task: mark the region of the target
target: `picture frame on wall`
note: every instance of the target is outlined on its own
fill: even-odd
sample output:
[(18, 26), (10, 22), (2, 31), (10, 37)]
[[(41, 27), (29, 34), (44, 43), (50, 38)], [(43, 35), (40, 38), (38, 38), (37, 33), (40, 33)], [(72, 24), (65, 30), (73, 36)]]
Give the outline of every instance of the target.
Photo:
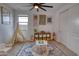
[(47, 23), (52, 23), (52, 17), (48, 17), (47, 19)]

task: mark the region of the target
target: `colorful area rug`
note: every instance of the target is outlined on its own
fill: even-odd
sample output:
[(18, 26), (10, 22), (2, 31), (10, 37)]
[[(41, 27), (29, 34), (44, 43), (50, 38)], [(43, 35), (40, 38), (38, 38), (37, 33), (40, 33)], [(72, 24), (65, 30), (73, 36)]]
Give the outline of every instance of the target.
[[(36, 44), (34, 43), (33, 43), (29, 45), (24, 45), (22, 49), (21, 49), (17, 55), (18, 56), (33, 56), (32, 51), (32, 47)], [(49, 45), (47, 46), (55, 49), (54, 50), (50, 50), (48, 56), (65, 56), (65, 54), (59, 49), (54, 45), (53, 46)]]

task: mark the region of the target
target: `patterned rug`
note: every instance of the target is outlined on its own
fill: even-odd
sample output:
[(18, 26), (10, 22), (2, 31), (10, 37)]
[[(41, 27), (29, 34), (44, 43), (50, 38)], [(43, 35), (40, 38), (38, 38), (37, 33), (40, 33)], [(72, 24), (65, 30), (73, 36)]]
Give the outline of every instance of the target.
[[(33, 43), (29, 45), (24, 45), (22, 49), (20, 51), (17, 56), (33, 56), (32, 51), (32, 47), (36, 44), (34, 43)], [(47, 46), (54, 49), (52, 50), (50, 50), (48, 56), (65, 56), (65, 54), (59, 49), (54, 45), (53, 46), (49, 45)]]

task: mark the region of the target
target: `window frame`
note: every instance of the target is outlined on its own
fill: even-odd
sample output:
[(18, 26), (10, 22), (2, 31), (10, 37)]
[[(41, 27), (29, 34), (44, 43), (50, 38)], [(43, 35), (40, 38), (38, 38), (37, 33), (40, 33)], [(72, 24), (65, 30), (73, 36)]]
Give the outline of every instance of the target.
[[(19, 17), (29, 17), (27, 16), (18, 16), (18, 22), (19, 26), (27, 26), (27, 29), (20, 29), (23, 31), (27, 31), (28, 29), (28, 22), (19, 22)], [(19, 23), (27, 23), (27, 25), (25, 24), (26, 25), (22, 25)]]

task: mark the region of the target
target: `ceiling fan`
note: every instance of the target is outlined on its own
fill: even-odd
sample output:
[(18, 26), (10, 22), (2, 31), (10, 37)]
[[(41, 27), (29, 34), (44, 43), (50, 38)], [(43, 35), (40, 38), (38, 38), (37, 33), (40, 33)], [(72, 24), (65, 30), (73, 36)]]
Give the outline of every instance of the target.
[(28, 5), (33, 7), (28, 11), (31, 11), (32, 9), (36, 9), (38, 13), (39, 9), (45, 10), (43, 11), (48, 11), (43, 7), (52, 8), (54, 7), (52, 6), (45, 5), (45, 3), (30, 3), (30, 5)]

